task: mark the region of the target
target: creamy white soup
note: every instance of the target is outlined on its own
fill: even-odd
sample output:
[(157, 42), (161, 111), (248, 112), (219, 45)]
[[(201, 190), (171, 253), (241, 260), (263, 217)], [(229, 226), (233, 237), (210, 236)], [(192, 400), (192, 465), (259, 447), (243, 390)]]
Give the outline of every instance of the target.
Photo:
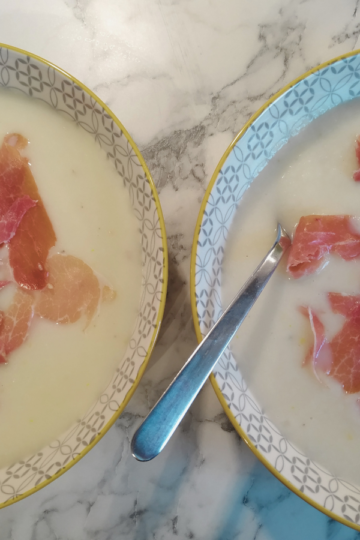
[[(50, 249), (49, 257), (58, 253), (78, 258), (89, 266), (102, 284), (106, 284), (114, 293), (109, 301), (101, 301), (88, 326), (85, 315), (72, 324), (60, 324), (34, 316), (28, 336), (24, 343), (8, 355), (7, 364), (0, 364), (0, 467), (8, 465), (37, 451), (59, 436), (84, 414), (97, 399), (108, 384), (128, 345), (138, 312), (141, 286), (141, 242), (137, 221), (132, 210), (128, 193), (121, 179), (91, 135), (41, 102), (2, 90), (0, 94), (0, 143), (8, 133), (19, 133), (28, 139), (29, 143), (23, 153), (29, 159), (31, 170), (57, 238), (56, 245)], [(11, 284), (0, 291), (0, 310), (6, 310), (13, 295), (15, 286)]]
[[(360, 469), (358, 458), (360, 447), (360, 408), (356, 400), (360, 398), (360, 394), (346, 394), (337, 382), (326, 375), (322, 384), (316, 379), (310, 365), (303, 367), (303, 361), (313, 342), (309, 321), (299, 311), (299, 306), (310, 306), (320, 314), (329, 340), (338, 332), (344, 323), (344, 316), (331, 313), (327, 299), (328, 291), (354, 295), (360, 295), (360, 260), (346, 261), (332, 254), (323, 269), (317, 273), (295, 280), (286, 271), (286, 260), (283, 261), (233, 340), (231, 348), (244, 377), (264, 411), (285, 436), (308, 456), (327, 468), (334, 474), (360, 485)], [(278, 221), (292, 234), (300, 218), (312, 214), (337, 215), (345, 214), (360, 217), (360, 183), (353, 180), (353, 171), (358, 168), (354, 148), (355, 139), (360, 133), (360, 101), (356, 100), (338, 107), (314, 121), (280, 151), (253, 182), (243, 197), (231, 228), (226, 246), (222, 280), (223, 305), (227, 305), (270, 248), (275, 239), (276, 225)]]

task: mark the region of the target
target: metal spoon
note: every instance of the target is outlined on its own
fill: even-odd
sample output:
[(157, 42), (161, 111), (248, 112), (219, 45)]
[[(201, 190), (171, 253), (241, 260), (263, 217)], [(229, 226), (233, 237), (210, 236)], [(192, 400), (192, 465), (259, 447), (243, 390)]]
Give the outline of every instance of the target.
[(159, 400), (136, 432), (131, 443), (132, 454), (138, 461), (149, 461), (158, 455), (165, 446), (207, 379), (221, 355), (233, 337), (272, 275), (291, 242), (285, 230), (278, 224), (276, 241), (269, 252), (207, 335), (199, 345), (171, 384)]

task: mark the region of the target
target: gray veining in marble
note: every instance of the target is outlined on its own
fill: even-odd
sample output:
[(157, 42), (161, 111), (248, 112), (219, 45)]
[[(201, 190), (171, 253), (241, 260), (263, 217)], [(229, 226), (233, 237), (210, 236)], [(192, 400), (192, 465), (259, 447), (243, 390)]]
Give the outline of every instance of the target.
[(40, 55), (67, 70), (91, 88), (109, 105), (124, 124), (142, 151), (158, 189), (166, 223), (169, 247), (169, 294), (161, 335), (148, 368), (126, 411), (95, 448), (64, 476), (33, 496), (0, 511), (0, 538), (6, 540), (163, 540), (174, 539), (239, 540), (350, 540), (360, 538), (360, 534), (328, 518), (302, 501), (279, 482), (257, 461), (230, 425), (208, 383), (163, 454), (150, 463), (138, 463), (130, 456), (129, 443), (133, 432), (196, 345), (189, 300), (189, 271), (192, 236), (201, 200), (215, 166), (228, 145), (249, 117), (275, 92), (308, 69), (326, 60), (359, 47), (360, 24), (359, 1), (291, 0), (211, 0), (24, 0), (0, 1), (0, 40)]

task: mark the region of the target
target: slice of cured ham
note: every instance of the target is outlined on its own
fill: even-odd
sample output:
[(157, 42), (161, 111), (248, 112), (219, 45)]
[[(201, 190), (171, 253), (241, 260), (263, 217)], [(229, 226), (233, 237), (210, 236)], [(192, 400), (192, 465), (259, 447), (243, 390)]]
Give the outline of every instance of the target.
[(0, 363), (5, 363), (7, 360), (7, 355), (20, 346), (24, 342), (28, 335), (34, 312), (33, 303), (34, 303), (33, 296), (27, 292), (18, 288), (14, 296), (12, 303), (6, 312), (1, 312), (0, 325)]
[[(116, 294), (109, 286), (104, 286), (101, 294), (99, 280), (89, 266), (81, 260), (73, 256), (57, 254), (48, 259), (49, 279), (47, 287), (35, 293), (18, 287), (16, 291), (12, 302), (9, 308), (5, 313), (0, 310), (0, 363), (6, 363), (8, 355), (22, 344), (28, 336), (33, 315), (48, 319), (57, 323), (64, 324), (76, 322), (81, 316), (85, 315), (88, 325), (98, 308), (100, 299), (112, 301)], [(0, 281), (0, 289), (11, 283), (10, 281)]]
[(339, 382), (347, 393), (355, 393), (360, 391), (360, 317), (354, 317), (346, 320), (345, 324), (337, 335), (333, 339), (330, 344), (333, 360), (332, 366), (329, 374)]
[(44, 288), (47, 282), (48, 273), (46, 269), (46, 261), (49, 250), (56, 242), (56, 237), (51, 223), (40, 196), (34, 179), (31, 173), (27, 159), (21, 155), (20, 151), (25, 148), (28, 142), (25, 138), (17, 134), (12, 134), (5, 137), (0, 150), (0, 216), (4, 216), (18, 199), (26, 196), (37, 204), (27, 209), (19, 223), (16, 230), (9, 243), (9, 261), (12, 268), (15, 281), (23, 288), (33, 290)]
[(3, 247), (0, 262), (2, 270), (0, 284), (0, 290), (15, 281), (18, 285), (11, 304), (6, 312), (0, 311), (0, 363), (6, 363), (8, 355), (25, 341), (34, 315), (62, 324), (73, 323), (85, 315), (88, 325), (98, 309), (100, 301), (113, 300), (117, 293), (107, 284), (101, 290), (98, 278), (87, 264), (74, 256), (58, 254), (48, 258), (49, 249), (56, 243), (56, 237), (51, 223), (39, 194), (27, 160), (20, 153), (29, 143), (22, 135), (13, 134), (6, 136), (0, 150), (0, 243)]
[(290, 249), (287, 265), (287, 270), (293, 278), (298, 278), (310, 274), (317, 270), (322, 264), (325, 256), (329, 253), (336, 253), (344, 259), (349, 260), (360, 256), (360, 235), (356, 233), (352, 225), (350, 216), (332, 216), (310, 215), (301, 218), (295, 232), (292, 245)]
[(330, 303), (331, 308), (334, 313), (342, 314), (347, 318), (355, 318), (360, 317), (360, 295), (344, 295), (340, 293), (328, 293), (328, 299)]
[(18, 227), (23, 217), (28, 210), (36, 205), (36, 201), (33, 201), (28, 195), (24, 195), (15, 200), (7, 212), (0, 217), (0, 244), (4, 243), (8, 243), (15, 234)]
[[(360, 143), (359, 137), (358, 137), (355, 142), (355, 152), (359, 167), (360, 167)], [(358, 182), (359, 180), (360, 182), (360, 168), (358, 170), (354, 171), (353, 175), (353, 179)]]
[(346, 319), (343, 326), (330, 342), (327, 342), (325, 335), (325, 328), (319, 318), (310, 307), (306, 308), (302, 307), (300, 309), (301, 313), (308, 317), (314, 337), (314, 343), (311, 348), (304, 361), (304, 364), (311, 362), (315, 375), (319, 380), (319, 370), (332, 377), (340, 383), (346, 393), (355, 393), (360, 392), (360, 295), (349, 296), (338, 293), (329, 293), (328, 296), (331, 308), (334, 313), (342, 314)]
[(98, 308), (100, 297), (100, 287), (98, 279), (90, 267), (80, 259), (70, 255), (66, 255), (56, 254), (48, 259), (47, 264), (49, 272), (49, 279), (48, 286), (37, 294), (35, 309), (35, 314), (41, 317), (63, 324), (71, 323), (76, 321), (84, 314), (87, 318), (88, 324)]
[(333, 361), (329, 374), (339, 382), (347, 393), (355, 393), (360, 391), (360, 295), (344, 295), (337, 293), (329, 293), (328, 296), (333, 313), (339, 313), (345, 316), (346, 320), (342, 328), (335, 336), (330, 343)]

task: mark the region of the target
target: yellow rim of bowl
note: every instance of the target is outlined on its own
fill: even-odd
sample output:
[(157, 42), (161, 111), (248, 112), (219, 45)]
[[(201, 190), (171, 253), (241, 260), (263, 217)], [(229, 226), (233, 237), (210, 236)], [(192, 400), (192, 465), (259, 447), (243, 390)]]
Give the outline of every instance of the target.
[(70, 462), (62, 469), (50, 478), (42, 482), (35, 487), (12, 499), (0, 504), (0, 509), (10, 505), (38, 491), (49, 484), (67, 471), (80, 460), (83, 456), (89, 452), (106, 433), (115, 422), (124, 409), (131, 398), (141, 379), (149, 360), (158, 336), (163, 316), (165, 305), (168, 280), (168, 254), (165, 225), (162, 211), (155, 185), (145, 161), (133, 140), (122, 124), (101, 99), (96, 96), (93, 92), (82, 83), (64, 70), (43, 58), (22, 49), (5, 44), (0, 43), (0, 47), (5, 48), (30, 57), (52, 68), (66, 77), (80, 87), (96, 101), (107, 113), (121, 130), (129, 142), (137, 156), (144, 170), (152, 192), (159, 218), (160, 226), (162, 237), (162, 243), (164, 260), (163, 265), (163, 283), (161, 293), (161, 299), (155, 327), (147, 353), (133, 384), (119, 408), (113, 415), (104, 427), (97, 435), (93, 441), (86, 447)]
[[(266, 109), (279, 97), (296, 84), (310, 75), (326, 67), (343, 59), (360, 54), (360, 49), (355, 51), (341, 55), (322, 64), (308, 71), (288, 84), (279, 91), (262, 106), (248, 121), (236, 136), (223, 155), (218, 164), (212, 176), (202, 201), (195, 229), (192, 247), (190, 271), (190, 291), (192, 315), (197, 339), (200, 344), (202, 337), (197, 311), (195, 288), (195, 278), (197, 243), (206, 206), (211, 192), (217, 178), (220, 170), (234, 147), (243, 136), (251, 125), (261, 114)], [(337, 521), (352, 528), (360, 531), (360, 525), (354, 523), (324, 508), (298, 489), (288, 480), (273, 467), (251, 441), (246, 433), (238, 423), (227, 403), (213, 374), (210, 374), (210, 381), (217, 396), (226, 414), (237, 432), (251, 450), (267, 469), (288, 488), (308, 503), (325, 514)]]

